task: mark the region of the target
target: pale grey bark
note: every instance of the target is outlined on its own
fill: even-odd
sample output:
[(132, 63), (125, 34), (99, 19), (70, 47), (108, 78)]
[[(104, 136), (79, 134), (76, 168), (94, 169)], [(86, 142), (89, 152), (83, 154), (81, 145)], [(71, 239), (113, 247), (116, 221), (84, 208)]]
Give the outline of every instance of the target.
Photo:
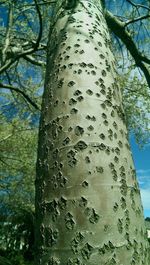
[(100, 1), (79, 1), (77, 6), (71, 10), (57, 11), (57, 20), (52, 28), (48, 45), (48, 58), (40, 128), (37, 169), (36, 190), (36, 265), (112, 265), (147, 265), (147, 248), (146, 233), (139, 189), (136, 178), (131, 152), (129, 146), (120, 90), (117, 83), (117, 76), (115, 68), (115, 62), (110, 46), (111, 42)]

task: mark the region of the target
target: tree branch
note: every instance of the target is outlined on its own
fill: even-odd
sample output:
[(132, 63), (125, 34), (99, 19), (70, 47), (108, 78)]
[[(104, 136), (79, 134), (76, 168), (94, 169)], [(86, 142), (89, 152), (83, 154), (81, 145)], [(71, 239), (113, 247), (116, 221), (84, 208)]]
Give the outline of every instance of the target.
[(135, 4), (133, 1), (129, 0), (125, 0), (133, 6), (137, 8), (140, 7), (138, 8), (143, 8), (148, 10), (149, 12), (150, 10), (150, 8), (147, 6), (140, 4)]
[(39, 33), (38, 37), (36, 41), (36, 43), (34, 47), (33, 51), (36, 51), (39, 45), (40, 41), (42, 37), (42, 31), (43, 27), (42, 22), (42, 16), (38, 5), (37, 0), (34, 0), (36, 8), (39, 18), (39, 26), (40, 30), (39, 28)]
[(12, 91), (14, 91), (21, 94), (35, 109), (40, 110), (40, 109), (36, 103), (23, 91), (16, 87), (10, 86), (12, 85), (4, 84), (0, 83), (0, 88), (3, 88), (8, 89)]
[(138, 21), (142, 21), (141, 20), (149, 18), (150, 16), (148, 13), (147, 15), (138, 17), (139, 18), (132, 19), (125, 22), (125, 27), (132, 23), (134, 23)]
[(18, 58), (25, 56), (23, 55), (28, 55), (36, 51), (37, 51), (38, 48), (42, 37), (42, 32), (43, 28), (42, 17), (37, 1), (38, 0), (34, 0), (35, 4), (35, 5), (39, 19), (39, 33), (36, 41), (33, 48), (27, 49), (29, 50), (24, 50), (24, 51), (19, 54), (21, 55), (18, 55)]
[(33, 64), (39, 66), (44, 66), (47, 64), (43, 61), (41, 61), (39, 60), (37, 61), (33, 56), (29, 55), (24, 55), (23, 58)]
[(6, 136), (2, 139), (0, 139), (0, 143), (6, 140), (12, 136), (14, 134), (10, 134)]
[(149, 86), (150, 88), (150, 73), (148, 69), (144, 63), (143, 62), (150, 64), (150, 59), (149, 59), (145, 56), (142, 55), (139, 51), (130, 34), (125, 28), (125, 23), (116, 18), (111, 12), (107, 11), (105, 13), (105, 17), (109, 28), (111, 29), (113, 33), (119, 37), (125, 45), (128, 50), (134, 59), (137, 67), (141, 67), (140, 68), (144, 74), (146, 79)]
[(8, 20), (6, 31), (6, 33), (4, 45), (2, 51), (2, 65), (5, 64), (6, 60), (7, 52), (10, 42), (10, 31), (12, 26), (13, 20), (13, 9), (11, 4), (9, 4)]
[(32, 5), (36, 7), (37, 15), (38, 13), (39, 23), (39, 31), (38, 36), (35, 43), (34, 42), (34, 47), (27, 50), (23, 50), (25, 51), (21, 54), (30, 54), (36, 51), (39, 46), (42, 36), (43, 26), (42, 17), (39, 6), (38, 1), (39, 0), (34, 0), (34, 3), (36, 3)]
[(6, 163), (0, 156), (0, 161), (7, 166), (11, 166), (7, 163)]
[(14, 59), (10, 59), (4, 64), (6, 65), (3, 65), (0, 69), (0, 74), (6, 70), (13, 64), (17, 61)]
[[(39, 33), (36, 41), (33, 45), (35, 46), (31, 48), (30, 48), (27, 50), (23, 50), (23, 51), (18, 48), (17, 50), (16, 48), (14, 52), (12, 48), (12, 53), (11, 57), (7, 62), (5, 59), (5, 63), (0, 69), (0, 74), (6, 70), (14, 63), (20, 58), (33, 53), (38, 50), (38, 46), (39, 47), (42, 36), (42, 26), (43, 28), (42, 21), (42, 16), (38, 5), (37, 0), (34, 0), (35, 4), (39, 19)], [(33, 59), (32, 61), (34, 61), (34, 65), (36, 63)], [(28, 59), (30, 59), (30, 63), (31, 62), (31, 58)], [(8, 49), (8, 45), (7, 43), (7, 47)], [(6, 54), (6, 50), (5, 48), (5, 52)]]
[[(35, 40), (31, 40), (29, 43), (29, 41), (25, 41), (22, 46), (23, 47), (25, 47), (29, 45), (35, 45), (36, 41)], [(44, 43), (40, 43), (38, 49), (39, 50), (46, 50), (47, 46), (48, 45)], [(18, 41), (18, 40), (16, 37), (17, 41)], [(25, 39), (24, 38), (24, 40), (25, 40)]]

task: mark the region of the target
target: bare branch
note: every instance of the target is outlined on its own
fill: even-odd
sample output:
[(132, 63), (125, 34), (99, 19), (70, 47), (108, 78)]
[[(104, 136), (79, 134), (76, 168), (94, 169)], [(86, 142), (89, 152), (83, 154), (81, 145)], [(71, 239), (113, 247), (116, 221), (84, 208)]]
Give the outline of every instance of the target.
[[(19, 51), (19, 52), (15, 54), (12, 48), (12, 58), (7, 61), (5, 59), (5, 63), (0, 69), (0, 74), (6, 70), (20, 58), (22, 57), (25, 58), (25, 56), (33, 53), (38, 50), (38, 46), (39, 47), (42, 36), (42, 16), (38, 5), (37, 0), (34, 0), (35, 4), (39, 19), (39, 32), (36, 42), (34, 43), (34, 47), (30, 48), (27, 50)], [(33, 61), (32, 59), (32, 64), (33, 62), (34, 61), (34, 64), (36, 64), (36, 62), (34, 59)], [(7, 40), (7, 49), (9, 44)], [(30, 63), (31, 62), (31, 58), (30, 58), (28, 58), (28, 62), (29, 60), (30, 59)], [(5, 54), (7, 52), (6, 48), (5, 50)], [(42, 63), (40, 62), (41, 63), (37, 63), (39, 65)], [(8, 34), (6, 35), (9, 35), (9, 31)]]
[(23, 91), (16, 87), (10, 86), (12, 85), (4, 84), (0, 83), (0, 88), (3, 88), (8, 89), (12, 91), (14, 91), (21, 94), (35, 109), (40, 110), (40, 109), (36, 103)]
[(8, 60), (5, 64), (6, 65), (3, 65), (0, 69), (0, 74), (7, 70), (10, 66), (16, 62), (16, 60), (12, 59)]
[(143, 8), (149, 11), (150, 11), (150, 7), (140, 4), (135, 4), (133, 1), (129, 0), (125, 0), (128, 2), (133, 6), (137, 8)]
[[(19, 53), (18, 55), (12, 52), (12, 58), (7, 61), (0, 69), (0, 74), (7, 70), (7, 69), (21, 58), (23, 58), (31, 62), (31, 60), (33, 64), (41, 66), (46, 64), (45, 63), (45, 62), (40, 61), (36, 61), (32, 56), (30, 57), (28, 56), (34, 52), (34, 49), (32, 48), (30, 49), (26, 51), (26, 50), (24, 51)], [(37, 47), (37, 51), (40, 50), (44, 50), (46, 49), (46, 45), (44, 46), (45, 45), (41, 45), (38, 50), (38, 48)]]
[(13, 8), (11, 4), (9, 5), (8, 20), (6, 31), (6, 33), (4, 45), (2, 51), (2, 65), (5, 64), (6, 60), (7, 52), (10, 42), (10, 32), (13, 22)]
[(7, 163), (0, 157), (0, 162), (6, 165), (7, 166), (11, 166)]
[(2, 139), (0, 139), (0, 143), (6, 140), (12, 136), (14, 134), (10, 134), (6, 136)]
[(44, 61), (36, 60), (33, 56), (29, 55), (24, 55), (23, 58), (33, 64), (39, 66), (45, 66), (46, 64)]
[[(33, 45), (35, 45), (36, 41), (35, 40), (31, 40), (29, 43), (29, 41), (25, 41), (22, 46), (23, 47), (25, 47), (32, 44)], [(44, 43), (40, 43), (38, 49), (39, 50), (46, 50), (47, 46), (48, 45)], [(17, 38), (17, 40), (18, 40), (18, 39)], [(25, 40), (25, 39), (24, 38), (24, 40)]]
[(148, 13), (147, 15), (138, 17), (139, 18), (132, 19), (125, 22), (125, 27), (132, 23), (134, 23), (138, 21), (142, 21), (141, 20), (149, 18), (150, 16)]
[(150, 59), (148, 59), (145, 55), (144, 57), (141, 53), (140, 55), (141, 61), (146, 62), (144, 63), (150, 64)]
[(42, 37), (42, 31), (43, 27), (42, 20), (42, 16), (38, 5), (37, 0), (34, 0), (36, 8), (39, 18), (39, 26), (40, 30), (39, 28), (39, 33), (36, 41), (34, 45), (34, 48), (31, 48), (27, 50), (25, 50), (18, 55), (18, 58), (22, 57), (26, 55), (32, 54), (33, 52), (37, 51), (38, 48)]
[(38, 5), (37, 0), (34, 0), (36, 8), (39, 18), (39, 24), (40, 30), (39, 28), (39, 33), (36, 43), (34, 47), (34, 51), (36, 51), (39, 45), (40, 41), (42, 37), (42, 31), (43, 27), (42, 22), (42, 16)]
[(111, 12), (107, 11), (105, 13), (105, 17), (108, 25), (112, 32), (120, 38), (125, 45), (127, 49), (130, 53), (134, 59), (137, 67), (141, 67), (140, 68), (144, 74), (146, 79), (149, 86), (150, 88), (150, 73), (148, 69), (144, 63), (143, 62), (150, 64), (150, 59), (149, 59), (145, 56), (142, 55), (139, 51), (130, 34), (125, 28), (125, 23), (116, 18)]

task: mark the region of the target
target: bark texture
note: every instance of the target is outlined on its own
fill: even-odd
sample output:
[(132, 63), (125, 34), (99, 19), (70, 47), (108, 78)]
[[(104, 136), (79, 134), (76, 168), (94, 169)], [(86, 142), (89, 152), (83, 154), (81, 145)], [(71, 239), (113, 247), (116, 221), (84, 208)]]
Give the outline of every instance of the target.
[(48, 58), (40, 128), (37, 167), (36, 192), (36, 242), (37, 252), (36, 265), (116, 265), (147, 265), (147, 244), (141, 200), (128, 140), (120, 90), (117, 83), (114, 58), (111, 51), (109, 34), (103, 14), (103, 9), (100, 1), (78, 1), (78, 5), (71, 8), (61, 9), (57, 13), (57, 19), (51, 31), (48, 47)]

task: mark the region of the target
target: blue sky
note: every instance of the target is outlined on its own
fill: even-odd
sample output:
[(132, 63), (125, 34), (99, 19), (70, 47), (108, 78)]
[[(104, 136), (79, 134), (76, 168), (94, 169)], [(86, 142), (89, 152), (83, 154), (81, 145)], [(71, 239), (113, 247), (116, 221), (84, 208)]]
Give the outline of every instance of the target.
[(150, 217), (150, 158), (149, 160), (150, 154), (150, 144), (144, 145), (146, 146), (142, 149), (139, 149), (138, 145), (135, 142), (133, 138), (131, 138), (130, 144), (131, 142), (131, 147), (133, 154), (134, 161), (136, 170), (141, 193), (142, 201), (144, 209), (144, 213), (145, 217)]

